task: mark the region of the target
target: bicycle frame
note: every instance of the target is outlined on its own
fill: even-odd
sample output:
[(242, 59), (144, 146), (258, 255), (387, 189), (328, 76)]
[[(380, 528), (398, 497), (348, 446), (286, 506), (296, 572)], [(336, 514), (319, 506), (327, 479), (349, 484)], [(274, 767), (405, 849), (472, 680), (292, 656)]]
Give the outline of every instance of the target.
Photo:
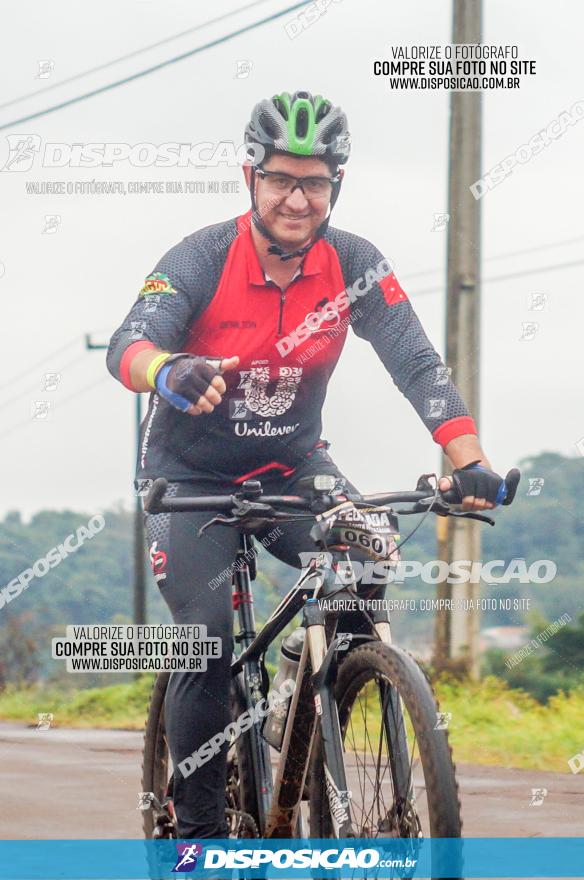
[[(260, 632), (256, 634), (251, 581), (255, 575), (255, 566), (248, 563), (253, 556), (252, 541), (242, 533), (234, 579), (234, 606), (238, 612), (240, 630), (236, 638), (244, 648), (232, 665), (232, 675), (240, 679), (248, 709), (254, 706), (264, 697), (261, 689), (263, 677), (261, 658), (269, 646), (302, 609), (306, 636), (274, 781), (272, 777), (269, 744), (262, 738), (258, 724), (251, 727), (251, 748), (257, 796), (259, 828), (263, 838), (291, 838), (297, 826), (312, 746), (320, 717), (325, 764), (326, 786), (333, 823), (337, 837), (354, 837), (342, 749), (342, 740), (337, 707), (333, 694), (336, 651), (349, 646), (352, 635), (336, 635), (338, 612), (319, 608), (319, 599), (325, 599), (334, 593), (335, 599), (355, 599), (347, 589), (351, 583), (340, 589), (336, 579), (336, 564), (349, 561), (348, 553), (341, 551), (317, 555), (309, 568), (304, 570), (295, 584), (273, 612)], [(394, 762), (403, 754), (396, 743), (406, 737), (401, 708), (391, 688), (386, 686), (391, 716), (385, 714), (385, 726)], [(391, 642), (390, 618), (388, 610), (381, 608), (369, 613), (375, 632), (360, 637)], [(411, 780), (407, 771), (396, 764), (392, 766), (401, 796), (405, 799), (410, 792)]]

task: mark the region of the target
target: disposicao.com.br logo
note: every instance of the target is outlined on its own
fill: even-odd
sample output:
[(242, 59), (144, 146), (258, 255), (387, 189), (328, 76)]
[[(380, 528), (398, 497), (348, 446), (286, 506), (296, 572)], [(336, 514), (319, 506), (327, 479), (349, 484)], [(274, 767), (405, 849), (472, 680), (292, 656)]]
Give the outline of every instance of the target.
[(198, 858), (202, 853), (203, 848), (201, 844), (182, 843), (177, 843), (177, 860), (175, 865), (172, 869), (173, 873), (191, 873), (196, 867)]
[(111, 167), (124, 163), (136, 167), (185, 168), (191, 166), (198, 167), (241, 166), (248, 160), (256, 164), (263, 159), (265, 150), (261, 145), (236, 144), (231, 141), (206, 141), (195, 143), (170, 142), (158, 144), (144, 142), (136, 144), (99, 142), (87, 143), (44, 142), (37, 134), (11, 134), (6, 136), (5, 143), (0, 150), (0, 172), (30, 171), (35, 165), (47, 168), (60, 168), (64, 167), (81, 168)]
[(353, 847), (302, 849), (290, 849), (280, 846), (274, 849), (262, 848), (244, 849), (220, 849), (207, 846), (203, 865), (205, 869), (231, 870), (236, 869), (257, 869), (264, 866), (279, 870), (290, 870), (306, 868), (328, 870), (341, 868), (356, 869), (369, 869), (375, 867), (415, 867), (416, 860), (408, 857), (397, 859), (382, 859), (379, 852), (374, 849), (357, 849)]

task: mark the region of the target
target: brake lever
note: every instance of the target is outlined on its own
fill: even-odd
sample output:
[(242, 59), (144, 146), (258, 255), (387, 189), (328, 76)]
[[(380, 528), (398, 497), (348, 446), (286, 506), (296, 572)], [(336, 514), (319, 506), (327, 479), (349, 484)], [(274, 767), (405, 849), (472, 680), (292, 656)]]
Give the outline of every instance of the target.
[(234, 516), (228, 517), (223, 514), (217, 514), (210, 520), (203, 525), (197, 532), (197, 536), (200, 538), (206, 529), (215, 524), (231, 525), (240, 522), (241, 516)]
[(456, 511), (451, 508), (449, 504), (443, 501), (440, 497), (417, 502), (412, 509), (412, 513), (423, 513), (429, 510), (437, 515), (445, 517), (448, 516), (474, 519), (488, 524), (494, 526), (495, 522), (492, 518), (482, 514), (470, 511)]

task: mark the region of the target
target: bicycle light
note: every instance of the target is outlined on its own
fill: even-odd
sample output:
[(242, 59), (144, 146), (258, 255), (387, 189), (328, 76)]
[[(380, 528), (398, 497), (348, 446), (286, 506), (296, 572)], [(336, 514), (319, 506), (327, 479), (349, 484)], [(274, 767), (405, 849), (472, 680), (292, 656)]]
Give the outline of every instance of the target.
[(336, 477), (331, 474), (321, 474), (314, 477), (313, 487), (315, 491), (329, 494), (333, 492), (336, 484)]

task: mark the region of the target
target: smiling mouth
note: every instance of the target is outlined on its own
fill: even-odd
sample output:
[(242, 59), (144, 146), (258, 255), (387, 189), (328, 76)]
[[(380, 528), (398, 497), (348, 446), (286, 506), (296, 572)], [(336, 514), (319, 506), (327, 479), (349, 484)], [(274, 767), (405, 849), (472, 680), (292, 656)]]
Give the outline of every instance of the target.
[(293, 215), (281, 213), (280, 212), (279, 216), (286, 220), (297, 221), (305, 220), (309, 219), (309, 215)]

